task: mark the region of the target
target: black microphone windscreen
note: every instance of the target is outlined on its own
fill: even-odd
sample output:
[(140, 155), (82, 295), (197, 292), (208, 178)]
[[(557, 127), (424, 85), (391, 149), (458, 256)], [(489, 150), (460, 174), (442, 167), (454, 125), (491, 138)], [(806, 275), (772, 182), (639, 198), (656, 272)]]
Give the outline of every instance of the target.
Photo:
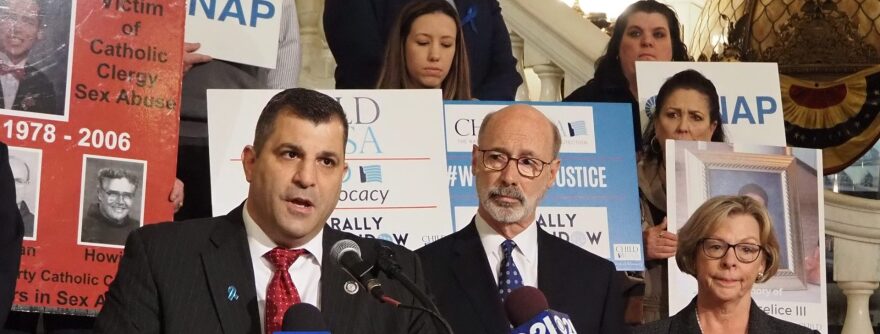
[(284, 315), (281, 327), (282, 331), (328, 331), (329, 329), (325, 322), (319, 309), (311, 304), (305, 303), (297, 303), (288, 308)]
[(505, 301), (505, 308), (508, 318), (513, 326), (517, 327), (532, 318), (536, 315), (545, 310), (549, 309), (549, 304), (544, 294), (537, 288), (529, 286), (523, 286), (511, 292)]

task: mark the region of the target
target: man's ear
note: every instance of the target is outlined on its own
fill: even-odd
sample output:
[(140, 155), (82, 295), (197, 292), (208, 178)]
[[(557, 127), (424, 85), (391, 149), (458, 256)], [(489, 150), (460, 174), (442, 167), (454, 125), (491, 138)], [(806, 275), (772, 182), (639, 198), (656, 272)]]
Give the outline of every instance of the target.
[(561, 165), (561, 160), (557, 158), (552, 161), (547, 167), (549, 168), (550, 175), (550, 179), (548, 180), (547, 189), (550, 189), (556, 181), (556, 179), (559, 169)]
[(255, 149), (252, 145), (246, 145), (241, 154), (241, 159), (247, 182), (249, 183), (252, 182), (253, 171), (254, 167), (257, 157), (257, 153)]

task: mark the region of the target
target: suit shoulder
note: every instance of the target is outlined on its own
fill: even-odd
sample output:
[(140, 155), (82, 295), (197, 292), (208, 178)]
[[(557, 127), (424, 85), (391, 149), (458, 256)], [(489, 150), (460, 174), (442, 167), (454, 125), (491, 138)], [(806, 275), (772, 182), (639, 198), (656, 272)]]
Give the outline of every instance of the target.
[(146, 225), (133, 232), (147, 244), (180, 245), (188, 248), (197, 243), (208, 240), (211, 231), (216, 225), (224, 219), (221, 217), (214, 218), (198, 219), (175, 222), (166, 222)]

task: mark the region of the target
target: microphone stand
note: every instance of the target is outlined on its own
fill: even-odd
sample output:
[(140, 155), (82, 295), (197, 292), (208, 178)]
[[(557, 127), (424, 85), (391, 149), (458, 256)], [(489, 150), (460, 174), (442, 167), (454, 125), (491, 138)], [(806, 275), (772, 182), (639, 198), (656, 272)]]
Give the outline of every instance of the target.
[(420, 310), (429, 314), (443, 325), (447, 333), (453, 334), (450, 324), (443, 318), (434, 302), (403, 272), (402, 268), (394, 259), (394, 253), (389, 247), (380, 244), (377, 251), (378, 255), (377, 260), (378, 267), (392, 279), (398, 280), (408, 290), (424, 305), (429, 308), (412, 305), (403, 304), (389, 297), (383, 297), (382, 301), (401, 308)]

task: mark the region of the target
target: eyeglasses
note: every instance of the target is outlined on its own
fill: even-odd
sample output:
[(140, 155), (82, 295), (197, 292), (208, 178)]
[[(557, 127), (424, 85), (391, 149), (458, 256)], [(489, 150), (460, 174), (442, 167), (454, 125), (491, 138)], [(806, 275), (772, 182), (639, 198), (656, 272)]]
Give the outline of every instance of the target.
[(728, 250), (732, 248), (734, 249), (735, 256), (741, 263), (750, 263), (755, 261), (764, 250), (762, 246), (750, 243), (746, 243), (730, 244), (722, 240), (711, 238), (705, 238), (700, 241), (704, 254), (711, 259), (720, 259), (727, 255)]
[(507, 167), (510, 161), (516, 161), (517, 171), (523, 176), (529, 178), (534, 178), (540, 176), (545, 166), (551, 164), (540, 159), (529, 157), (514, 157), (502, 152), (491, 150), (479, 150), (483, 155), (482, 162), (485, 168), (496, 171), (502, 171)]
[(135, 194), (128, 192), (108, 191), (104, 191), (104, 193), (109, 201), (116, 202), (120, 200), (121, 199), (128, 201), (132, 200)]

